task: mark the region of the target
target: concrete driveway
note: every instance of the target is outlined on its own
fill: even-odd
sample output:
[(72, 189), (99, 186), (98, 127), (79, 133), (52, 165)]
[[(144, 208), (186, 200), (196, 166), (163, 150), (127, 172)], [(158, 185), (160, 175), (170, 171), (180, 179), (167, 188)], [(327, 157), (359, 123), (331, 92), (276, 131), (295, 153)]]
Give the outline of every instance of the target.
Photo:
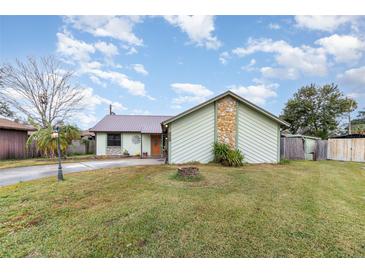
[[(0, 169), (0, 186), (4, 186), (14, 184), (20, 182), (32, 180), (50, 176), (57, 176), (58, 165), (42, 165), (38, 166), (34, 166), (13, 168)], [(62, 165), (64, 174), (76, 172), (86, 171), (100, 169), (104, 168), (121, 167), (128, 166), (151, 165), (157, 165), (164, 164), (164, 159), (119, 159), (117, 160), (107, 160), (89, 161), (73, 163), (66, 163)]]

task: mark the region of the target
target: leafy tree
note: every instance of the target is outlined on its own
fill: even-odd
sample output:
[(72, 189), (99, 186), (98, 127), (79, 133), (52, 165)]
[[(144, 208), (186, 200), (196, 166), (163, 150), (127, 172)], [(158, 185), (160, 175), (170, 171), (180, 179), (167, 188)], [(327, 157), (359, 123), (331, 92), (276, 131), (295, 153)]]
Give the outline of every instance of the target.
[(285, 106), (281, 118), (290, 123), (290, 131), (293, 133), (299, 133), (317, 136), (323, 138), (328, 138), (329, 134), (338, 129), (339, 123), (339, 118), (343, 117), (343, 115), (356, 109), (357, 103), (353, 99), (347, 98), (344, 95), (335, 84), (329, 84), (321, 86), (312, 85), (302, 87), (294, 94), (293, 98), (289, 99)]
[(358, 133), (365, 134), (365, 111), (359, 111), (358, 114), (357, 118), (353, 119), (351, 122), (352, 133)]
[[(37, 131), (31, 135), (28, 139), (27, 144), (28, 146), (35, 143), (37, 148), (44, 156), (53, 157), (57, 155), (57, 139), (52, 137), (52, 133), (54, 130), (50, 123), (47, 127), (43, 128), (36, 125)], [(69, 144), (71, 144), (72, 140), (80, 139), (80, 131), (77, 127), (70, 125), (61, 125), (59, 136), (61, 152), (64, 155)]]
[(51, 56), (38, 59), (30, 57), (25, 61), (16, 60), (15, 64), (6, 63), (1, 65), (0, 70), (0, 101), (4, 102), (21, 113), (29, 119), (31, 119), (44, 128), (64, 121), (78, 110), (80, 110), (82, 97), (78, 85), (73, 83), (73, 72), (64, 69), (58, 61), (54, 57)]

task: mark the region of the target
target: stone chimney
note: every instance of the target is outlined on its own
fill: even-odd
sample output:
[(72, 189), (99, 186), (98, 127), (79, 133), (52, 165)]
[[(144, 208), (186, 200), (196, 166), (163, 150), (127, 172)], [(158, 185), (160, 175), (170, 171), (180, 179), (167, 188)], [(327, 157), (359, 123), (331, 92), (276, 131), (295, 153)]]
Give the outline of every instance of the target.
[(217, 106), (217, 141), (221, 143), (225, 143), (229, 145), (233, 150), (236, 145), (236, 126), (237, 120), (236, 122), (237, 110), (237, 100), (230, 96), (225, 96), (216, 102)]

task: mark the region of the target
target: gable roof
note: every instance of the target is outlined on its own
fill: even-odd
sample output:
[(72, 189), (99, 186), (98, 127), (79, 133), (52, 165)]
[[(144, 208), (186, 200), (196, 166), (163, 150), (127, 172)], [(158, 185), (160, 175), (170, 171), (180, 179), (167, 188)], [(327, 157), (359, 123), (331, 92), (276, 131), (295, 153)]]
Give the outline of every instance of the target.
[(153, 133), (162, 133), (161, 122), (165, 120), (169, 119), (173, 116), (164, 116), (142, 115), (107, 115), (93, 127), (88, 130), (94, 132), (130, 132)]
[(23, 124), (6, 119), (2, 118), (0, 118), (0, 128), (3, 129), (10, 129), (24, 131), (34, 131), (37, 130), (33, 127), (32, 126)]
[(229, 95), (233, 97), (242, 103), (255, 110), (261, 113), (267, 117), (275, 121), (281, 125), (289, 127), (291, 125), (285, 121), (281, 120), (281, 119), (260, 107), (245, 99), (229, 90), (211, 99), (196, 106), (185, 111), (162, 122), (163, 125), (166, 125), (183, 117), (201, 108), (222, 98)]

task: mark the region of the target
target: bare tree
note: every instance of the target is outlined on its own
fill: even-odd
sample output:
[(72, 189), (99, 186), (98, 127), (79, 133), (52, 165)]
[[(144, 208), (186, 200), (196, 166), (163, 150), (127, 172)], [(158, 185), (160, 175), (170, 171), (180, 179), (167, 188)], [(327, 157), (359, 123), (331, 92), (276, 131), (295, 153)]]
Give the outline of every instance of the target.
[(79, 86), (73, 83), (73, 71), (68, 71), (63, 69), (60, 62), (52, 56), (37, 59), (29, 56), (26, 61), (15, 60), (15, 64), (3, 64), (0, 70), (0, 100), (17, 110), (44, 128), (50, 125), (63, 121), (80, 109), (80, 105), (82, 98), (82, 94), (79, 90)]

